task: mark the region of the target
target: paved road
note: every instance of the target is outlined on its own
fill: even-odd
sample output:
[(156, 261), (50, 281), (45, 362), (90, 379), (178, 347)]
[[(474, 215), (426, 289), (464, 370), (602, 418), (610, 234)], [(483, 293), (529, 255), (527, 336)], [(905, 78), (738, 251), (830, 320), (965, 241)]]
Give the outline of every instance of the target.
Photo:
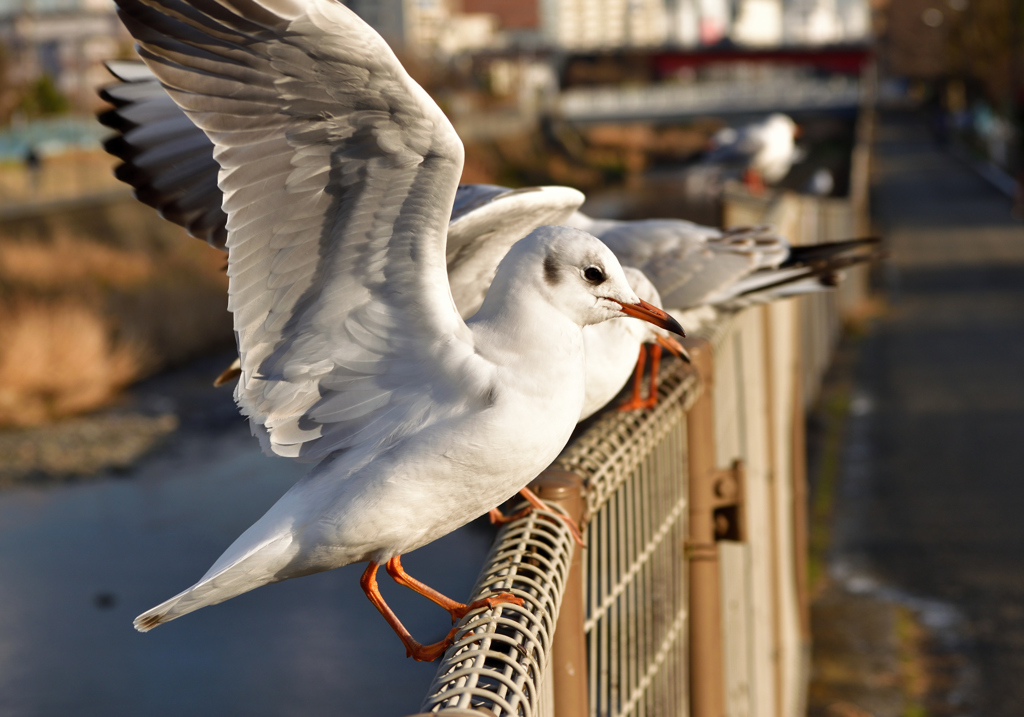
[(1008, 200), (931, 142), (925, 125), (910, 115), (885, 116), (879, 128), (873, 210), (891, 251), (887, 280), (890, 309), (865, 344), (857, 381), (866, 395), (856, 406), (871, 419), (851, 433), (864, 439), (853, 460), (864, 482), (859, 549), (883, 580), (910, 595), (953, 605), (964, 620), (955, 630), (966, 640), (961, 646), (976, 679), (962, 708), (939, 713), (1007, 717), (1024, 715), (1024, 340), (1024, 225), (1011, 220)]

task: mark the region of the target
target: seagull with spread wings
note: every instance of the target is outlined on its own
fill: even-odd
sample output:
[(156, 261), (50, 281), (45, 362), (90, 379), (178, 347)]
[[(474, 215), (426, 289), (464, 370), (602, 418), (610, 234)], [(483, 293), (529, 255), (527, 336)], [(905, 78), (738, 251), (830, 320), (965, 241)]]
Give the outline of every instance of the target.
[(520, 599), (506, 592), (463, 606), (405, 574), (399, 557), (450, 532), (515, 494), (555, 458), (568, 439), (583, 406), (583, 326), (630, 315), (682, 333), (672, 317), (636, 297), (613, 254), (597, 239), (573, 228), (542, 226), (514, 245), (501, 262), (483, 304), (468, 323), (458, 315), (446, 277), (446, 235), (463, 161), (463, 147), (446, 117), (402, 67), (386, 43), (345, 6), (330, 0), (118, 0), (118, 11), (148, 67), (214, 146), (228, 252), (229, 297), (242, 367), (234, 395), (266, 452), (314, 463), (313, 469), (234, 542), (195, 585), (135, 618), (142, 631), (263, 585), (365, 561), (361, 586), (416, 660), (435, 660), (450, 645), (454, 631), (433, 646), (416, 643), (385, 603), (375, 581), (381, 563), (397, 582), (424, 595), (457, 617)]
[[(156, 208), (164, 217), (185, 227), (191, 234), (226, 252), (226, 216), (221, 208), (222, 195), (217, 185), (218, 163), (214, 160), (212, 143), (173, 102), (153, 74), (141, 62), (119, 61), (108, 63), (108, 68), (120, 81), (101, 89), (101, 96), (115, 106), (100, 115), (100, 121), (119, 132), (104, 144), (109, 152), (123, 161), (115, 170), (117, 176), (133, 186), (137, 198)], [(565, 223), (586, 198), (574, 188), (555, 186), (515, 188), (483, 184), (463, 184), (458, 187), (448, 227), (446, 258), (448, 276), (457, 310), (467, 320), (480, 308), (499, 262), (515, 242), (538, 226)], [(685, 349), (664, 330), (645, 323), (615, 320), (584, 328), (587, 353), (586, 395), (581, 420), (590, 416), (616, 396), (633, 372), (637, 352), (647, 343), (655, 343), (686, 359)], [(657, 291), (639, 271), (626, 271), (631, 288), (652, 305), (661, 306)], [(237, 359), (213, 383), (221, 386), (239, 378), (241, 362)], [(633, 398), (622, 407), (624, 411), (652, 406), (651, 398), (642, 400), (637, 379)], [(524, 497), (536, 504), (536, 498), (524, 491)], [(491, 519), (497, 522), (503, 519), (495, 510)], [(660, 359), (660, 350), (653, 354), (653, 361)]]

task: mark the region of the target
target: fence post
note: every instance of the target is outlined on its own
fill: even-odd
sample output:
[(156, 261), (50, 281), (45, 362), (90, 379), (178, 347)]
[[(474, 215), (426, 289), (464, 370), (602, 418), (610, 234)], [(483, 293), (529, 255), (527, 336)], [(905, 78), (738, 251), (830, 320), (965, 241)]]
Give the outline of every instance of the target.
[[(805, 396), (804, 392), (805, 370), (804, 344), (799, 330), (795, 336), (793, 371), (793, 414), (791, 431), (792, 475), (792, 507), (794, 526), (794, 565), (801, 634), (807, 665), (805, 673), (809, 674), (809, 657), (811, 638), (810, 612), (809, 557), (809, 520)], [(807, 305), (806, 300), (799, 300), (794, 307), (798, 327), (802, 323)]]
[(713, 358), (711, 344), (707, 341), (686, 339), (684, 343), (701, 378), (703, 389), (687, 415), (687, 430), (689, 485), (689, 539), (688, 543), (690, 608), (690, 652), (689, 661), (691, 717), (725, 717), (725, 697), (722, 624), (718, 551), (715, 539), (714, 511), (715, 505), (716, 450), (713, 399)]
[[(583, 550), (578, 547), (574, 550), (552, 643), (551, 670), (554, 704), (554, 717), (585, 717), (589, 714), (588, 697), (588, 679), (583, 576)], [(564, 509), (583, 529), (585, 514), (583, 479), (573, 472), (549, 468), (531, 483), (530, 487), (543, 501)]]

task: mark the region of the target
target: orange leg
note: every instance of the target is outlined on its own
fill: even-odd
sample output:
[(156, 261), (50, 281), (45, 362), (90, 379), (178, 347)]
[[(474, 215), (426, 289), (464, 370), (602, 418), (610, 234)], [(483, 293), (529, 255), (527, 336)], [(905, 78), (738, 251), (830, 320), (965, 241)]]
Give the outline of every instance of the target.
[(646, 363), (646, 347), (641, 345), (634, 377), (632, 394), (630, 399), (617, 408), (621, 411), (631, 411), (646, 408), (645, 402), (640, 398), (641, 394), (643, 374)]
[(762, 196), (765, 192), (765, 186), (763, 178), (760, 172), (752, 168), (748, 168), (744, 174), (744, 182), (752, 195), (757, 196)]
[(648, 409), (653, 409), (657, 404), (658, 396), (657, 391), (662, 351), (661, 346), (656, 344), (651, 348), (651, 363), (650, 376), (651, 374), (649, 393), (648, 397), (644, 403), (644, 408)]
[[(539, 497), (528, 488), (523, 488), (519, 493), (529, 504), (529, 506), (509, 516), (503, 514), (496, 508), (490, 510), (488, 514), (491, 524), (503, 524), (517, 520), (525, 516), (535, 509), (550, 510), (548, 506), (543, 503)], [(556, 514), (558, 518), (565, 522), (573, 536), (575, 542), (582, 548), (586, 547), (585, 543), (582, 538), (581, 532), (575, 520), (566, 515)]]
[(470, 612), (477, 609), (489, 609), (504, 603), (510, 603), (522, 606), (525, 601), (507, 592), (502, 592), (490, 597), (483, 598), (467, 605), (454, 601), (409, 575), (404, 570), (401, 565), (399, 556), (395, 556), (386, 563), (386, 570), (395, 582), (408, 588), (422, 595), (449, 612), (453, 623), (460, 619)]
[[(565, 522), (573, 536), (575, 542), (582, 548), (586, 547), (585, 543), (582, 538), (581, 532), (575, 520), (568, 516), (569, 515), (556, 514), (558, 518)], [(533, 508), (547, 511), (551, 509), (543, 503), (539, 497), (528, 488), (524, 487), (519, 493)]]
[(379, 567), (378, 563), (370, 561), (360, 580), (361, 587), (371, 602), (381, 614), (405, 645), (407, 656), (419, 661), (433, 661), (440, 657), (454, 641), (457, 628), (453, 628), (442, 641), (429, 645), (423, 645), (414, 640), (410, 634), (384, 600), (379, 591), (376, 579), (376, 574)]

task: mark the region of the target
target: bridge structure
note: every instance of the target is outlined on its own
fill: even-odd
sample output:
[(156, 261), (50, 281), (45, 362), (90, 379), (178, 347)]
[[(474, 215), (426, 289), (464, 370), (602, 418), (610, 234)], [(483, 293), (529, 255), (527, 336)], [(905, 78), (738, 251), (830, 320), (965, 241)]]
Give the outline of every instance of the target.
[(676, 120), (706, 116), (757, 114), (773, 112), (797, 113), (819, 111), (856, 113), (861, 101), (861, 84), (859, 78), (840, 75), (830, 77), (784, 76), (779, 77), (735, 79), (688, 83), (663, 83), (646, 86), (572, 88), (561, 93), (555, 104), (554, 113), (562, 119), (578, 123), (641, 120)]
[(594, 122), (685, 119), (703, 116), (757, 115), (775, 111), (791, 113), (822, 112), (854, 113), (862, 103), (862, 76), (872, 57), (865, 46), (820, 48), (780, 48), (753, 50), (730, 47), (690, 51), (663, 49), (654, 51), (568, 56), (564, 61), (561, 82), (563, 89), (554, 104), (553, 113), (571, 122)]

